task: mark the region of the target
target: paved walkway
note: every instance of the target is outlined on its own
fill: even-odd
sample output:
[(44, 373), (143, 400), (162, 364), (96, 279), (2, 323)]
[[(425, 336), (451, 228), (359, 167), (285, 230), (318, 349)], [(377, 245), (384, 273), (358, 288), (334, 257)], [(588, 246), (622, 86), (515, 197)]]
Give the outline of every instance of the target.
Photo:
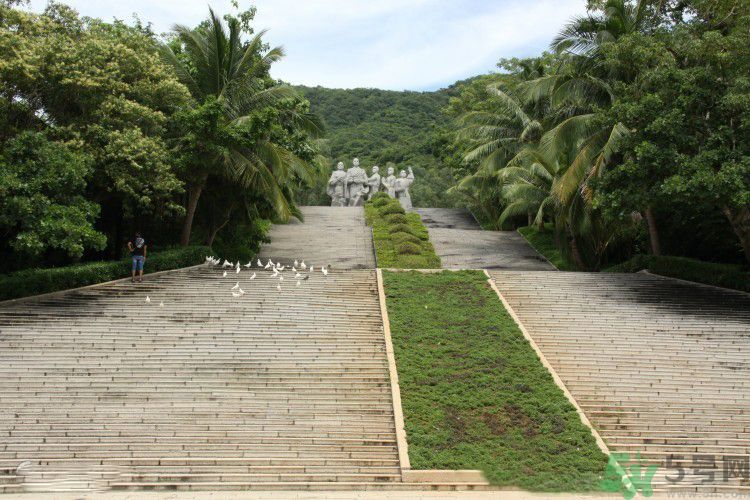
[[(722, 482), (724, 456), (734, 456), (746, 461), (750, 450), (750, 361), (750, 295), (646, 274), (510, 272), (491, 272), (498, 287), (544, 355), (612, 450), (641, 455), (644, 459), (663, 465), (670, 454), (683, 465), (686, 476), (677, 486), (694, 492), (696, 482), (707, 479), (706, 475), (695, 475), (693, 467), (709, 471), (711, 464), (693, 465), (694, 457), (715, 461), (715, 482), (699, 489), (705, 491), (750, 493), (750, 482), (735, 478)], [(664, 475), (677, 476), (678, 470), (661, 467), (654, 485), (667, 486)]]
[(433, 209), (416, 209), (422, 217), (423, 223), (427, 226), (431, 241), (445, 269), (498, 269), (521, 270), (555, 270), (553, 266), (532, 247), (528, 243), (521, 235), (514, 231), (483, 231), (466, 209)]
[(375, 268), (375, 261), (371, 230), (365, 223), (363, 207), (334, 207), (310, 206), (301, 208), (304, 218), (304, 224), (294, 219), (288, 224), (273, 225), (269, 235), (272, 242), (261, 247), (260, 256), (264, 261), (269, 259), (286, 261), (303, 260), (316, 266), (325, 265), (337, 269)]
[[(280, 290), (268, 271), (250, 270), (222, 278), (222, 268), (201, 266), (146, 279), (144, 284), (118, 283), (0, 306), (0, 493), (19, 490), (22, 479), (27, 488), (108, 484), (115, 488), (198, 489), (346, 489), (379, 488), (401, 481), (389, 378), (374, 270), (332, 271), (327, 278), (318, 272), (299, 286), (289, 273)], [(229, 289), (238, 281), (247, 294), (234, 299)], [(23, 475), (15, 475), (15, 467), (27, 460), (32, 462)]]

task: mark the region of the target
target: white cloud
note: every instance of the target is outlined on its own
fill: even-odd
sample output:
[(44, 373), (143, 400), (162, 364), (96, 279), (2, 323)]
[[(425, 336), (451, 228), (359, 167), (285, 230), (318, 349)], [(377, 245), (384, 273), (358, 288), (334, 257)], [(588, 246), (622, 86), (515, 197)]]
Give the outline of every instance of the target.
[[(272, 45), (284, 45), (288, 56), (273, 68), (274, 76), (293, 83), (334, 87), (375, 87), (389, 89), (421, 89), (436, 88), (470, 76), (492, 70), (500, 57), (536, 55), (547, 46), (553, 36), (571, 16), (585, 12), (585, 0), (408, 0), (307, 0), (255, 0), (258, 10), (256, 27), (270, 29), (267, 38)], [(113, 17), (129, 20), (135, 11), (143, 21), (152, 21), (157, 32), (166, 31), (175, 23), (194, 25), (205, 17), (207, 10), (205, 0), (68, 0), (70, 4), (84, 14), (109, 20)], [(210, 1), (219, 13), (230, 10), (230, 0)], [(36, 11), (44, 7), (46, 0), (31, 0)]]

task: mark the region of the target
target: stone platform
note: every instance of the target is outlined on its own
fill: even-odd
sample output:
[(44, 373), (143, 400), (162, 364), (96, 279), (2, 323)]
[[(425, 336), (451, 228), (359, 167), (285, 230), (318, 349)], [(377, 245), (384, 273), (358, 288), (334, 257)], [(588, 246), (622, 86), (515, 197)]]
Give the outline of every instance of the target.
[(431, 242), (441, 259), (443, 268), (448, 269), (498, 269), (521, 270), (556, 270), (553, 266), (531, 246), (521, 235), (514, 231), (483, 231), (468, 210), (431, 208), (417, 210), (428, 230)]
[(300, 207), (304, 217), (304, 223), (293, 219), (287, 224), (274, 224), (269, 235), (271, 242), (261, 248), (260, 257), (264, 262), (268, 260), (290, 262), (303, 259), (317, 267), (324, 265), (336, 269), (375, 269), (375, 260), (371, 229), (365, 223), (363, 207), (336, 207), (308, 206)]

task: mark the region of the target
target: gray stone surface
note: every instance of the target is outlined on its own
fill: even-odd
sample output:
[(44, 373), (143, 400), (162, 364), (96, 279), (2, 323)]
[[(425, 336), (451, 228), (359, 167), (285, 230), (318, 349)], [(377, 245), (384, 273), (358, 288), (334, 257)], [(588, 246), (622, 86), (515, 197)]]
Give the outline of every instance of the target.
[[(122, 489), (369, 489), (401, 486), (391, 393), (376, 278), (374, 270), (333, 271), (325, 278), (319, 271), (297, 288), (290, 271), (279, 292), (269, 272), (254, 268), (222, 278), (222, 268), (205, 266), (145, 279), (144, 284), (117, 283), (0, 306), (0, 492), (36, 491), (47, 487), (38, 480), (50, 482), (49, 487), (71, 487), (57, 482), (71, 467), (88, 469), (85, 479), (79, 472), (75, 484), (84, 489), (104, 467), (111, 487)], [(229, 289), (238, 281), (247, 295), (234, 299)], [(22, 477), (14, 473), (17, 466), (28, 459), (31, 463)], [(20, 481), (35, 477), (35, 484)]]
[(471, 230), (481, 230), (480, 226), (476, 221), (471, 213), (467, 209), (461, 208), (452, 209), (444, 208), (417, 208), (416, 211), (420, 214), (423, 224), (428, 228), (447, 228)]
[[(719, 289), (641, 273), (634, 274), (494, 271), (492, 275), (500, 290), (543, 353), (612, 451), (636, 454), (653, 463), (663, 463), (669, 454), (680, 455), (688, 476), (675, 487), (706, 492), (750, 491), (750, 484), (740, 485), (737, 477), (724, 484), (722, 476), (723, 455), (747, 455), (750, 444), (750, 384), (748, 356), (750, 349), (750, 294)], [(695, 484), (707, 477), (694, 475), (690, 464), (694, 455), (708, 455), (716, 459), (716, 483), (701, 486)], [(661, 467), (654, 482), (657, 487), (668, 486), (663, 474), (676, 475), (676, 470)]]
[(285, 263), (303, 259), (309, 264), (316, 266), (330, 266), (335, 269), (375, 268), (375, 261), (371, 230), (365, 223), (363, 207), (332, 207), (310, 206), (301, 208), (304, 218), (304, 224), (294, 219), (288, 224), (273, 225), (269, 236), (272, 242), (261, 247), (260, 258), (265, 262), (268, 258)]

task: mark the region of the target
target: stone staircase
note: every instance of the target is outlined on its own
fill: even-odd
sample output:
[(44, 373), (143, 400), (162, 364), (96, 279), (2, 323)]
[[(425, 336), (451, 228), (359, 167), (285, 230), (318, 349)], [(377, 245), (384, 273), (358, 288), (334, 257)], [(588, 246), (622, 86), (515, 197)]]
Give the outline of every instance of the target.
[[(118, 283), (0, 306), (0, 491), (20, 491), (21, 485), (14, 468), (29, 460), (26, 480), (34, 477), (32, 488), (55, 489), (56, 479), (75, 468), (88, 470), (83, 491), (102, 477), (117, 472), (106, 487), (117, 489), (347, 489), (401, 486), (392, 405), (374, 270), (333, 272), (327, 278), (318, 273), (297, 288), (293, 279), (284, 280), (282, 292), (275, 289), (278, 281), (263, 271), (251, 282), (249, 271), (223, 278), (218, 268), (203, 266), (148, 279), (142, 284)], [(229, 291), (238, 278), (247, 295), (234, 299)]]
[[(629, 453), (632, 461), (637, 453), (647, 462), (660, 465), (653, 485), (658, 489), (681, 489), (706, 493), (737, 492), (750, 493), (750, 481), (735, 477), (723, 482), (724, 456), (747, 459), (750, 452), (750, 362), (750, 295), (644, 274), (512, 272), (494, 271), (491, 276), (532, 337), (612, 451)], [(709, 476), (694, 474), (693, 459), (700, 455), (710, 455), (715, 461), (715, 481), (710, 484), (698, 484)], [(683, 466), (685, 478), (673, 484), (665, 476), (676, 478), (678, 470), (664, 468), (669, 455)], [(697, 468), (709, 474), (710, 466), (698, 464)]]
[(556, 269), (542, 256), (516, 231), (483, 231), (470, 212), (464, 209), (430, 208), (416, 209), (428, 230), (430, 238), (436, 252), (440, 256), (443, 268), (456, 270), (467, 269), (549, 270)]
[(264, 261), (269, 258), (286, 262), (291, 262), (302, 256), (315, 266), (330, 266), (335, 269), (345, 269), (376, 268), (371, 229), (365, 223), (363, 207), (338, 207), (306, 206), (300, 208), (304, 218), (304, 224), (293, 218), (288, 224), (274, 225), (269, 234), (271, 242), (261, 248), (260, 256)]

